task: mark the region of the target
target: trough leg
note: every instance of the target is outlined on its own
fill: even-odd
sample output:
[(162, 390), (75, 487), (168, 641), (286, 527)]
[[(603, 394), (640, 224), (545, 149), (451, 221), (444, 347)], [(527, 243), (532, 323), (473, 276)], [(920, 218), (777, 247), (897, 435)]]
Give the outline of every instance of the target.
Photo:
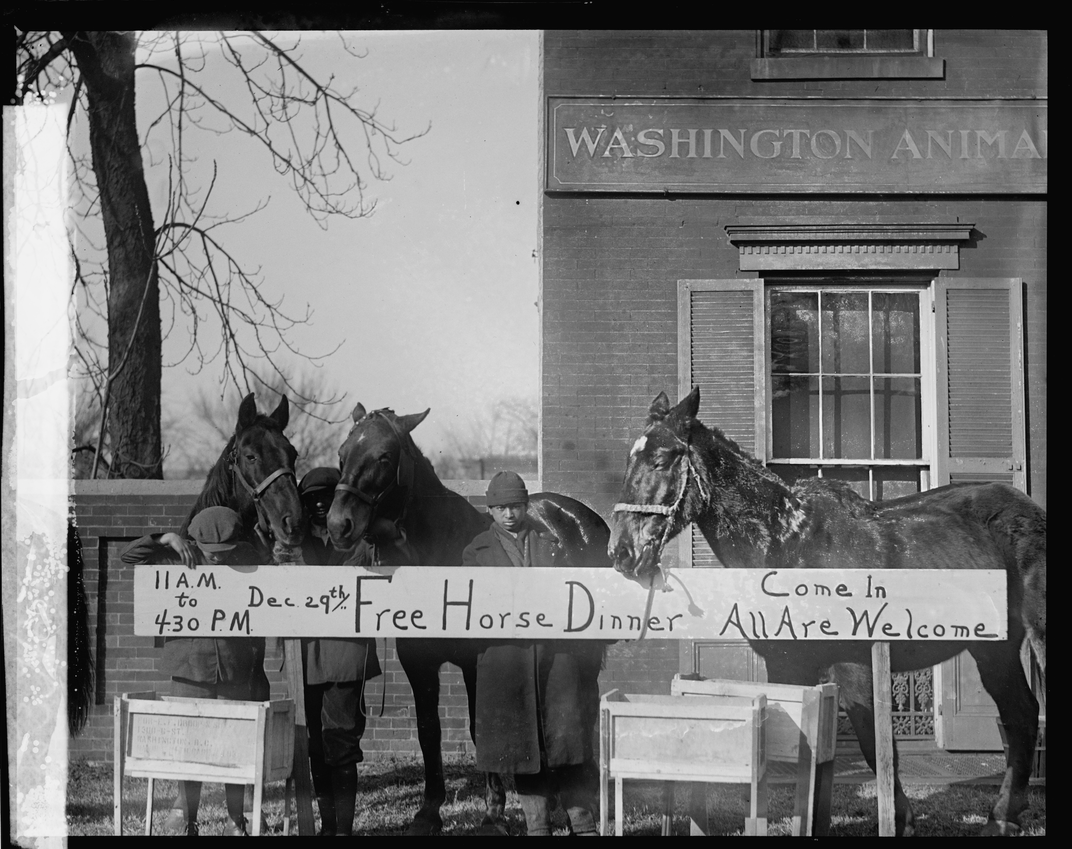
[(624, 817), (623, 794), (623, 779), (620, 777), (615, 777), (615, 836), (623, 836)]
[(146, 807), (145, 836), (152, 836), (152, 818), (154, 795), (154, 779), (150, 776), (147, 780), (147, 798)]

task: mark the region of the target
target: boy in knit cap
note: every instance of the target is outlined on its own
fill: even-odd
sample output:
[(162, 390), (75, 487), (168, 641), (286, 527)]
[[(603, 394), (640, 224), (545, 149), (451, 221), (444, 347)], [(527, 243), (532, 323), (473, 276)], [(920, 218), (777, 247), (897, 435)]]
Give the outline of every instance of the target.
[[(305, 708), (309, 739), (310, 768), (320, 811), (322, 836), (352, 836), (357, 788), (357, 764), (364, 760), (360, 743), (366, 724), (363, 690), (365, 681), (382, 674), (373, 640), (366, 638), (311, 638), (302, 640)], [(298, 486), (305, 516), (310, 523), (302, 546), (305, 564), (339, 566), (362, 562), (351, 552), (334, 550), (327, 531), (327, 516), (340, 475), (336, 468), (318, 467), (305, 474)]]
[[(598, 676), (602, 660), (603, 644), (587, 641), (551, 640), (505, 640), (482, 643), (477, 669), (476, 728), (477, 769), (513, 776), (530, 836), (550, 835), (553, 798), (557, 796), (568, 816), (573, 834), (596, 836), (595, 816), (598, 785), (594, 769), (598, 707)], [(504, 471), (494, 475), (487, 489), (487, 505), (494, 524), (470, 543), (463, 553), (463, 566), (519, 567), (568, 565), (554, 535), (527, 515), (528, 493), (523, 480), (514, 472)]]
[[(211, 638), (166, 637), (162, 657), (165, 672), (171, 676), (170, 695), (209, 699), (257, 700), (267, 679), (263, 671), (264, 638), (246, 637)], [(149, 535), (133, 542), (120, 554), (124, 564), (183, 563), (190, 569), (200, 565), (255, 565), (270, 561), (270, 557), (253, 546), (238, 514), (226, 507), (209, 507), (198, 513), (189, 524), (189, 542), (175, 533)], [(184, 781), (180, 783), (178, 806), (169, 816), (164, 830), (181, 827), (187, 836), (198, 836), (197, 816), (202, 782)], [(226, 784), (225, 789), (228, 812), (232, 821), (225, 833), (231, 836), (244, 836), (248, 834), (243, 808), (244, 785)]]

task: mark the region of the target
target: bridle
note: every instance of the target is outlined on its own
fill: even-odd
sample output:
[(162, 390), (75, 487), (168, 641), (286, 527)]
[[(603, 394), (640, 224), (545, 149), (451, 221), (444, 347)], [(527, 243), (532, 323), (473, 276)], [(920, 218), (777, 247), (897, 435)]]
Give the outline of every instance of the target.
[[(708, 500), (708, 495), (703, 486), (700, 476), (693, 471), (691, 444), (686, 442), (681, 442), (685, 446), (684, 463), (684, 473), (681, 486), (673, 504), (669, 505), (655, 504), (643, 504), (620, 502), (614, 505), (613, 512), (629, 512), (656, 515), (661, 515), (673, 518), (681, 508), (687, 493), (690, 475), (695, 477), (697, 487), (704, 500)], [(675, 522), (670, 521), (667, 525), (662, 541), (662, 547), (668, 542), (673, 530)]]
[(276, 470), (263, 479), (260, 483), (254, 486), (247, 481), (238, 464), (237, 445), (237, 433), (235, 446), (230, 453), (228, 459), (229, 464), (235, 478), (252, 498), (257, 512), (258, 521), (255, 529), (268, 539), (272, 538), (270, 523), (265, 527), (265, 519), (260, 502), (262, 497), (271, 484), (279, 478), (288, 475), (297, 482), (296, 475), (293, 468), (284, 466)]
[[(685, 446), (684, 461), (684, 473), (679, 491), (672, 505), (654, 504), (642, 504), (622, 502), (616, 503), (613, 508), (614, 513), (625, 512), (665, 516), (669, 518), (659, 544), (656, 564), (663, 578), (664, 590), (669, 589), (665, 586), (667, 573), (662, 564), (661, 557), (663, 550), (675, 532), (676, 523), (674, 519), (682, 508), (689, 484), (690, 475), (695, 478), (698, 490), (705, 501), (709, 501), (708, 494), (705, 490), (701, 478), (693, 469), (691, 443), (679, 441)], [(648, 592), (639, 639), (643, 639), (646, 633), (652, 605), (656, 583), (653, 576)], [(645, 548), (656, 541), (653, 537), (645, 541)]]
[[(374, 495), (370, 495), (355, 486), (340, 481), (334, 489), (350, 493), (363, 503), (369, 506), (371, 512), (367, 527), (371, 529), (377, 516), (377, 512), (387, 497), (397, 490), (408, 491), (412, 486), (414, 474), (414, 462), (403, 437), (394, 423), (384, 410), (374, 410), (356, 421), (352, 427), (347, 439), (352, 435), (359, 425), (373, 419), (382, 420), (389, 426), (399, 445), (399, 458), (394, 479), (380, 492)], [(406, 534), (402, 525), (408, 505), (408, 499), (400, 515), (393, 522), (404, 544)], [(375, 542), (367, 530), (364, 538), (371, 543)]]

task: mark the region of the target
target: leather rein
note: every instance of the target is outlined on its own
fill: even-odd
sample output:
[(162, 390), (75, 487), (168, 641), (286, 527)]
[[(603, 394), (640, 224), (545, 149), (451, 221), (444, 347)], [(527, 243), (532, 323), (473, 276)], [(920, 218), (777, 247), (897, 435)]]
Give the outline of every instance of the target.
[(272, 532), (270, 523), (266, 526), (260, 502), (263, 495), (270, 485), (279, 478), (288, 475), (297, 482), (296, 475), (293, 469), (288, 467), (281, 467), (270, 474), (254, 487), (246, 479), (238, 465), (237, 458), (237, 439), (236, 448), (232, 450), (228, 458), (230, 467), (235, 478), (253, 499), (257, 514), (258, 520), (255, 530), (268, 540), (272, 540)]

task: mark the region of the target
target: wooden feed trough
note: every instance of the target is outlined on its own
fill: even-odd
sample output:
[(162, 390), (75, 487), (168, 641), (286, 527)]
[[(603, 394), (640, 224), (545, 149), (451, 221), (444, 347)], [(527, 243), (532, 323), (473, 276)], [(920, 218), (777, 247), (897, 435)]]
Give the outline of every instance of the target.
[[(767, 761), (794, 763), (797, 771), (793, 834), (799, 836), (825, 835), (829, 831), (831, 794), (833, 785), (838, 709), (838, 687), (832, 683), (815, 686), (802, 686), (722, 680), (693, 679), (677, 675), (672, 681), (671, 692), (674, 696), (739, 697), (766, 696), (768, 712), (766, 728)], [(706, 808), (700, 808), (699, 800), (694, 793), (693, 827), (706, 832)]]
[(745, 834), (765, 836), (767, 807), (765, 724), (767, 713), (766, 698), (761, 694), (749, 697), (726, 696), (697, 699), (676, 696), (623, 694), (616, 690), (602, 697), (600, 718), (601, 834), (607, 834), (608, 778), (615, 780), (615, 835), (623, 835), (623, 779), (745, 784), (750, 786), (751, 811), (745, 822)]
[(294, 703), (290, 699), (258, 702), (175, 697), (148, 692), (124, 694), (115, 698), (114, 819), (115, 834), (122, 835), (122, 777), (148, 777), (145, 835), (151, 835), (154, 779), (188, 780), (253, 785), (254, 793), (251, 835), (259, 835), (264, 782), (286, 780), (284, 832), (289, 834), (290, 800), (294, 754)]

